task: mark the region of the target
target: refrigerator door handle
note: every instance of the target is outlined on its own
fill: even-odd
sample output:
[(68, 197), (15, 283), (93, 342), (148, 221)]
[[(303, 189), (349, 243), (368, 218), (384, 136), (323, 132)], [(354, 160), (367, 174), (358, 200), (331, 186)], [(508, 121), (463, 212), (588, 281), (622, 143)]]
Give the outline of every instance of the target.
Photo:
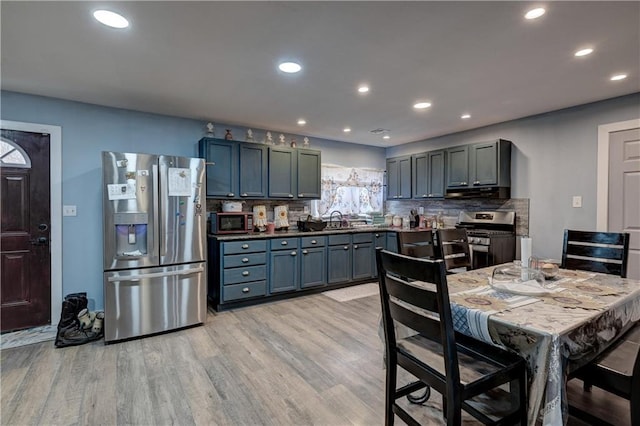
[(187, 275), (204, 272), (204, 267), (197, 267), (199, 268), (181, 270), (166, 272), (160, 272), (134, 275), (121, 277), (117, 276), (112, 276), (107, 279), (108, 282), (118, 282), (131, 281), (135, 282), (144, 279), (162, 277), (166, 277), (180, 275), (180, 276)]
[[(153, 212), (154, 222), (156, 225), (156, 229), (162, 229), (163, 225), (159, 223), (159, 200), (160, 196), (159, 187), (159, 180), (158, 165), (154, 164), (152, 167), (152, 174), (154, 190), (153, 208)], [(158, 233), (156, 239), (160, 241), (160, 250), (159, 257), (163, 256), (166, 252), (166, 246), (164, 236), (162, 233)]]

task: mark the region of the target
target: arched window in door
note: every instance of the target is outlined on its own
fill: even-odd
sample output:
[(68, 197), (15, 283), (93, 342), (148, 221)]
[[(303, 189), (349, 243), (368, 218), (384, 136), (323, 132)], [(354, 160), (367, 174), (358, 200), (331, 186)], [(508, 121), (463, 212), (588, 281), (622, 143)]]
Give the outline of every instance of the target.
[(31, 168), (31, 160), (24, 150), (13, 142), (3, 138), (0, 141), (0, 167), (10, 167)]

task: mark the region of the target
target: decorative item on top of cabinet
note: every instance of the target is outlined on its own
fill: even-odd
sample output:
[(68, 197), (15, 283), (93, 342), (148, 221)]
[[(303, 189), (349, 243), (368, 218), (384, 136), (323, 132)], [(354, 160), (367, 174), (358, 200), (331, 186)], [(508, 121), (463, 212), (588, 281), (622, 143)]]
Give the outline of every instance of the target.
[(308, 137), (304, 137), (303, 142), (303, 147), (307, 148), (310, 147), (309, 137), (308, 139)]
[(253, 132), (251, 129), (247, 129), (246, 134), (246, 139), (245, 137), (246, 142), (254, 142), (254, 139)]
[(286, 142), (285, 144), (285, 138), (284, 134), (280, 134), (279, 136), (280, 146), (285, 146)]
[(296, 148), (297, 146), (296, 140), (295, 137), (292, 137), (290, 144), (290, 145), (292, 148)]
[(265, 143), (269, 145), (273, 145), (274, 144), (272, 135), (270, 131), (267, 131), (266, 134), (265, 138)]
[(233, 135), (232, 137), (231, 131), (230, 129), (226, 129), (225, 140), (233, 140)]
[(212, 122), (208, 122), (206, 126), (207, 131), (206, 132), (206, 137), (210, 137), (211, 138), (215, 137), (215, 127), (213, 123)]

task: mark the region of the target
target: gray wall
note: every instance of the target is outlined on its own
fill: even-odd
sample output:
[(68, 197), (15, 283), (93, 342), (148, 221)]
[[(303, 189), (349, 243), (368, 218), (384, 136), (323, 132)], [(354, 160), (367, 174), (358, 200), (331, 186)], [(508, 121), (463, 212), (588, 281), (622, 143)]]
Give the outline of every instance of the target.
[[(0, 95), (2, 119), (14, 121), (62, 126), (62, 201), (64, 205), (77, 205), (77, 217), (63, 217), (63, 294), (79, 291), (86, 291), (96, 309), (103, 308), (102, 271), (102, 230), (101, 151), (147, 152), (183, 156), (197, 156), (197, 141), (204, 136), (206, 123), (202, 121), (144, 113), (12, 92), (2, 91)], [(348, 166), (385, 168), (385, 149), (318, 139), (310, 137), (311, 148), (322, 150), (322, 162)], [(223, 137), (225, 128), (231, 128), (236, 140), (244, 140), (245, 129), (216, 123), (216, 136)], [(256, 140), (264, 136), (264, 130), (253, 129)], [(297, 143), (302, 144), (302, 136), (296, 135)], [(277, 129), (270, 129), (277, 141)], [(292, 134), (285, 134), (288, 142)]]
[[(387, 158), (446, 147), (501, 138), (513, 141), (512, 160), (512, 198), (530, 199), (529, 231), (533, 241), (533, 255), (557, 258), (561, 257), (563, 232), (565, 228), (588, 230), (596, 230), (596, 197), (597, 133), (599, 125), (640, 118), (640, 93), (534, 116), (499, 124), (403, 145), (387, 149)], [(583, 196), (583, 208), (572, 208), (573, 195)]]

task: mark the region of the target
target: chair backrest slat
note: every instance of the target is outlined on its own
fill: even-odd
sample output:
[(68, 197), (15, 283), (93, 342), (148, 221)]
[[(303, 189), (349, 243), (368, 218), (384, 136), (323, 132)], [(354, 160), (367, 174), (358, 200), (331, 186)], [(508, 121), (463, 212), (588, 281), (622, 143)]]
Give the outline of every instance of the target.
[(402, 254), (413, 257), (426, 258), (433, 258), (436, 256), (432, 231), (428, 230), (421, 231), (399, 232), (398, 235), (398, 240), (399, 252)]
[(414, 330), (424, 336), (436, 342), (442, 342), (442, 334), (440, 328), (440, 321), (434, 318), (427, 317), (410, 310), (403, 306), (391, 301), (390, 304), (390, 312), (394, 320)]
[(413, 285), (407, 285), (407, 282), (399, 277), (395, 277), (387, 274), (386, 280), (387, 288), (389, 295), (422, 309), (437, 313), (438, 311), (438, 302), (435, 291), (419, 288)]
[(441, 229), (437, 231), (438, 237), (438, 241), (442, 255), (447, 271), (457, 268), (465, 267), (469, 269), (472, 268), (470, 255), (470, 251), (466, 229), (460, 228), (462, 229)]
[(629, 246), (629, 233), (597, 232), (565, 230), (564, 237), (561, 267), (567, 269), (576, 269), (604, 273), (626, 277), (627, 273)]

